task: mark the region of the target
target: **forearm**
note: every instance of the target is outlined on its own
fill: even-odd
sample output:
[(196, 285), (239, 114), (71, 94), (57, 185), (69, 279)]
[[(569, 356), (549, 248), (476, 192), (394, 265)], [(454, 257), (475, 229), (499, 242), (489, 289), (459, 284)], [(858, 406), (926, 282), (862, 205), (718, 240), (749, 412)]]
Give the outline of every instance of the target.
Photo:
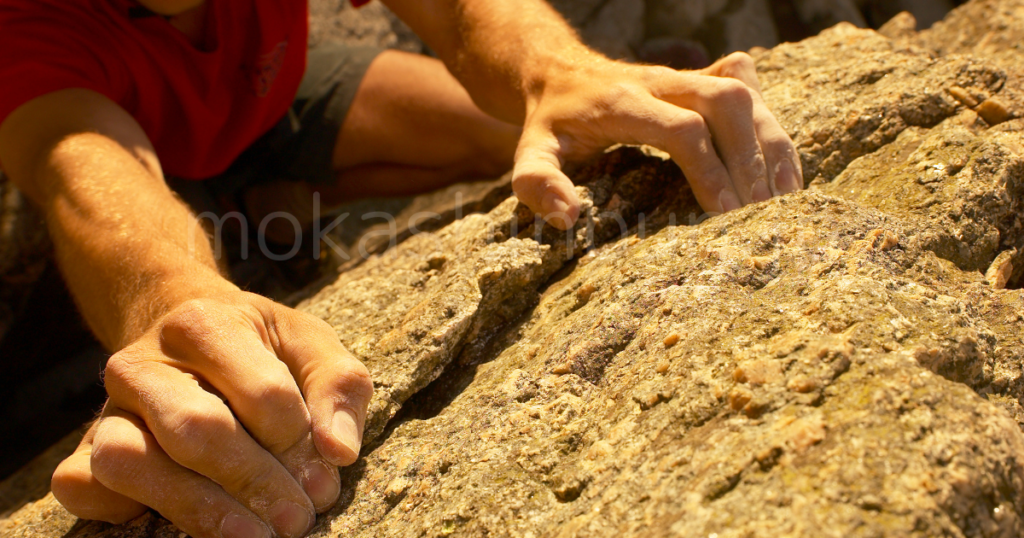
[(581, 43), (573, 30), (555, 10), (542, 0), (384, 0), (398, 15), (412, 26), (435, 51), (483, 110), (503, 120), (521, 124), (524, 120), (532, 99), (541, 95), (545, 84), (556, 78), (572, 78), (574, 73), (587, 68), (595, 59), (604, 58)]
[(70, 290), (90, 327), (108, 349), (117, 350), (138, 338), (153, 322), (175, 306), (189, 299), (213, 295), (237, 288), (220, 276), (206, 235), (186, 206), (176, 199), (163, 182), (116, 142), (100, 135), (83, 134), (70, 137), (55, 145), (38, 170), (37, 185), (48, 185), (47, 189), (37, 194), (46, 214), (48, 226), (56, 247), (57, 258)]

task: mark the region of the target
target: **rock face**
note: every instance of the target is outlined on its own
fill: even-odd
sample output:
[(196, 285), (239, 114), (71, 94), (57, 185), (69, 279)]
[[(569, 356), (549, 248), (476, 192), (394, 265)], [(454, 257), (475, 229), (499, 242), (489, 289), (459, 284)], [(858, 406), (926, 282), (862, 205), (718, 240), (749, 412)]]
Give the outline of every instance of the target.
[[(1024, 247), (1024, 100), (1018, 90), (1024, 66), (1014, 48), (1024, 35), (1024, 0), (979, 0), (960, 8), (928, 32), (913, 33), (913, 20), (897, 20), (882, 34), (844, 24), (804, 41), (757, 54), (765, 97), (799, 147), (809, 190), (717, 217), (702, 216), (677, 169), (653, 152), (623, 147), (571, 172), (585, 205), (584, 218), (568, 235), (542, 226), (497, 182), (478, 192), (468, 210), (438, 211), (431, 233), (400, 233), (401, 243), (363, 262), (354, 259), (334, 281), (312, 291), (298, 306), (331, 322), (343, 343), (370, 366), (376, 387), (362, 460), (343, 471), (343, 498), (312, 533), (321, 537), (539, 536), (951, 536), (1010, 537), (1024, 534), (1024, 337), (1024, 293), (1020, 289)], [(49, 496), (0, 521), (0, 531), (11, 537), (177, 536), (177, 530), (154, 514), (120, 527), (75, 521)]]

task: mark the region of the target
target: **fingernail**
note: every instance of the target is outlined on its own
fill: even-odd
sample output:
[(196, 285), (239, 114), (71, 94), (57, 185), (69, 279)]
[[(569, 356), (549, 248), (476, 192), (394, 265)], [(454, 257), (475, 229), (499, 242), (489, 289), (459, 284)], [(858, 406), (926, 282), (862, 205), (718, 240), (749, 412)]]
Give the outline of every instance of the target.
[(784, 194), (794, 192), (802, 188), (802, 178), (799, 177), (793, 164), (790, 160), (784, 159), (778, 165), (775, 172), (774, 181), (776, 189), (779, 194)]
[(555, 226), (562, 229), (569, 229), (575, 223), (573, 217), (570, 213), (571, 209), (570, 205), (561, 197), (554, 193), (548, 193), (542, 201), (542, 208), (543, 212), (542, 216), (546, 221)]
[(250, 517), (238, 514), (229, 514), (222, 520), (221, 533), (224, 538), (271, 538), (270, 530), (266, 526)]
[(355, 455), (359, 454), (361, 446), (361, 432), (358, 427), (356, 419), (348, 410), (340, 410), (335, 413), (333, 420), (332, 427), (333, 434), (338, 441), (350, 449)]
[(312, 501), (317, 513), (331, 506), (337, 499), (340, 493), (340, 483), (336, 473), (331, 470), (327, 465), (320, 461), (309, 466), (303, 475), (302, 484), (305, 491)]
[(730, 189), (725, 189), (720, 194), (719, 201), (723, 211), (726, 212), (743, 207), (736, 195)]
[(770, 199), (772, 195), (767, 183), (763, 178), (754, 183), (751, 190), (751, 196), (754, 202), (761, 202)]
[(284, 500), (280, 500), (273, 507), (270, 512), (271, 522), (274, 527), (282, 537), (299, 537), (304, 535), (312, 527), (314, 520), (314, 516), (304, 508), (293, 502)]

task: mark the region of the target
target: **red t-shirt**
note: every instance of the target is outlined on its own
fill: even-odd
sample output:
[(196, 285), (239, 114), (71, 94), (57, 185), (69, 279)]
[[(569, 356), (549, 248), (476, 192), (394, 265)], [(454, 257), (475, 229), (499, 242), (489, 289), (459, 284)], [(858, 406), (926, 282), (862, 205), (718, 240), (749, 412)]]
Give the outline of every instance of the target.
[[(308, 17), (306, 0), (208, 0), (207, 39), (205, 50), (195, 49), (181, 33), (160, 16), (147, 15), (135, 0), (0, 0), (0, 124), (16, 108), (36, 97), (61, 89), (82, 88), (97, 91), (119, 104), (137, 120), (152, 142), (166, 174), (189, 179), (204, 179), (222, 173), (242, 151), (279, 121), (292, 103), (305, 70)], [(368, 0), (354, 0), (357, 5)]]

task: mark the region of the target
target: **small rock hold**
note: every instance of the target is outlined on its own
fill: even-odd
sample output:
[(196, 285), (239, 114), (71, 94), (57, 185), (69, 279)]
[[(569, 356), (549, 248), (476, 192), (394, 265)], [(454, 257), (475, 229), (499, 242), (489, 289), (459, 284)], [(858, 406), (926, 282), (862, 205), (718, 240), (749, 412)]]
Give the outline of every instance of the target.
[(671, 333), (664, 339), (663, 343), (666, 348), (674, 346), (680, 340), (680, 336), (676, 333)]
[(753, 393), (745, 388), (738, 387), (729, 392), (728, 400), (730, 408), (736, 411), (743, 409), (753, 398)]
[(634, 396), (634, 400), (639, 404), (642, 410), (646, 410), (651, 408), (658, 404), (661, 400), (659, 394), (655, 392)]
[(1018, 251), (1014, 250), (1001, 252), (992, 263), (985, 274), (985, 280), (993, 289), (1005, 289), (1008, 282), (1012, 275), (1014, 266), (1013, 259)]
[(798, 375), (790, 380), (787, 384), (787, 388), (792, 391), (800, 393), (808, 393), (820, 388), (820, 382), (816, 379), (802, 375)]
[(391, 502), (395, 502), (401, 498), (411, 485), (410, 480), (404, 477), (398, 477), (390, 482), (385, 489), (384, 494), (385, 499)]
[(764, 270), (767, 267), (773, 262), (773, 258), (766, 256), (754, 256), (747, 259), (747, 265), (751, 268), (760, 271)]
[(592, 295), (598, 288), (592, 284), (586, 283), (576, 290), (577, 306), (581, 306), (586, 304), (590, 299)]
[(882, 509), (883, 505), (883, 501), (875, 495), (867, 494), (859, 499), (857, 504), (861, 508), (867, 510), (878, 511)]
[(956, 99), (964, 105), (971, 108), (978, 106), (978, 101), (965, 90), (963, 88), (956, 86), (952, 86), (947, 91)]
[(869, 248), (880, 251), (886, 251), (898, 245), (899, 241), (897, 235), (889, 230), (879, 229), (875, 229), (868, 233), (866, 239), (868, 242)]
[(562, 375), (567, 374), (571, 372), (571, 365), (567, 363), (561, 363), (552, 368), (552, 373), (558, 375)]
[(1010, 112), (1005, 104), (998, 99), (993, 97), (986, 100), (979, 105), (976, 111), (989, 125), (995, 125), (1007, 121), (1010, 117)]
[(768, 407), (768, 403), (757, 400), (752, 400), (743, 406), (743, 413), (748, 417), (754, 419), (759, 418), (765, 411)]
[(662, 374), (666, 373), (669, 370), (670, 364), (668, 360), (662, 359), (657, 363), (656, 370), (657, 373)]
[(759, 359), (743, 363), (735, 369), (733, 375), (734, 380), (740, 383), (747, 383), (753, 385), (761, 385), (782, 380), (782, 371), (781, 364), (777, 361)]

